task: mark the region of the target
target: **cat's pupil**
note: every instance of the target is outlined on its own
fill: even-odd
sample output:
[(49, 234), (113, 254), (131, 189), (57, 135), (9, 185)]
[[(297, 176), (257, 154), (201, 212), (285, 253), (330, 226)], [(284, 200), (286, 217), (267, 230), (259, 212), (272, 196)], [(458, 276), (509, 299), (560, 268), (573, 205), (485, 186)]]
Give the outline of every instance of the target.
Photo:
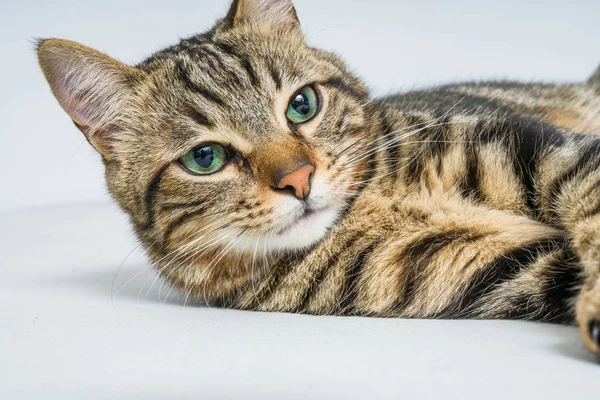
[(194, 153), (194, 159), (197, 164), (202, 168), (206, 168), (207, 169), (211, 167), (214, 161), (215, 156), (212, 147), (209, 146), (197, 149), (196, 149)]
[(294, 99), (291, 104), (292, 106), (295, 111), (302, 115), (307, 115), (310, 111), (310, 104), (307, 96), (303, 93), (299, 93)]

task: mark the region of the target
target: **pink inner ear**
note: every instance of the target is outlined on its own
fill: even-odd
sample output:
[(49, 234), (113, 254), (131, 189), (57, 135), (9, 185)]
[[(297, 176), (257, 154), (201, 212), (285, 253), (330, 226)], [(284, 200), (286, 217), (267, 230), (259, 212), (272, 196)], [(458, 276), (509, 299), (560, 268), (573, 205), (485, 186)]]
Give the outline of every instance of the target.
[(90, 131), (90, 127), (86, 125), (83, 125), (74, 120), (73, 121), (73, 122), (78, 129), (86, 135), (86, 137), (88, 136)]
[(60, 103), (80, 130), (87, 135), (93, 134), (94, 136), (112, 122), (117, 105), (125, 95), (128, 89), (125, 78), (120, 75), (116, 69), (100, 63), (92, 64), (87, 64), (83, 62), (75, 62), (71, 60), (57, 62), (50, 71), (55, 93)]
[(266, 6), (270, 7), (279, 4), (283, 2), (279, 0), (265, 0), (264, 3), (266, 3)]
[(283, 11), (291, 12), (293, 10), (293, 6), (291, 0), (263, 0), (263, 5), (262, 6), (267, 10), (275, 8), (279, 8)]
[(295, 11), (291, 0), (245, 0), (248, 7), (248, 15), (259, 20), (268, 20), (279, 21), (280, 23), (297, 22)]
[(113, 139), (108, 131), (103, 129), (96, 129), (92, 131), (90, 126), (83, 125), (73, 120), (76, 127), (83, 133), (90, 144), (101, 154), (106, 157), (110, 154), (113, 147)]
[(140, 75), (140, 71), (130, 68), (103, 54), (79, 44), (59, 39), (50, 39), (42, 43), (38, 49), (40, 64), (51, 87), (60, 104), (76, 125), (99, 152), (106, 156), (114, 142), (114, 127), (118, 122), (127, 98), (131, 93), (131, 87), (132, 77)]
[(65, 57), (56, 59), (54, 65), (49, 66), (50, 79), (57, 98), (64, 109), (80, 129), (85, 126), (89, 127), (95, 124), (94, 117), (93, 102), (88, 102), (84, 107), (84, 102), (81, 97), (91, 92), (90, 88), (83, 86), (84, 82), (88, 84), (93, 80), (84, 77), (83, 72), (76, 69), (87, 67), (79, 63), (75, 62), (71, 59)]
[(88, 126), (93, 124), (88, 114), (84, 112), (81, 108), (81, 101), (69, 91), (69, 89), (65, 87), (59, 87), (58, 97), (61, 104), (65, 110), (78, 127), (83, 126)]

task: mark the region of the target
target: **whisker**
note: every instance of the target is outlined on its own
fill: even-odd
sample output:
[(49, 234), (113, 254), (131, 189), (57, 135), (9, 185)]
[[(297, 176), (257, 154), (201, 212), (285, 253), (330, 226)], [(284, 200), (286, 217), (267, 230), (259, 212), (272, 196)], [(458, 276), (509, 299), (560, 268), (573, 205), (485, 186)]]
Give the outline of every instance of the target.
[[(207, 278), (212, 272), (212, 271), (218, 264), (230, 251), (232, 249), (241, 241), (243, 235), (248, 229), (247, 227), (237, 235), (230, 244), (223, 249), (213, 260), (205, 269), (206, 274), (203, 273), (201, 279), (205, 278), (204, 279), (204, 285), (202, 290), (205, 303), (210, 310), (210, 305), (207, 299), (206, 294), (206, 286), (209, 280), (204, 277), (204, 274)], [(185, 308), (185, 301), (184, 306)]]
[[(203, 235), (184, 245), (176, 249), (163, 257), (153, 264), (157, 265), (168, 257), (174, 253), (177, 253), (172, 259), (168, 261), (166, 265), (160, 268), (158, 272), (146, 294), (147, 297), (159, 278), (161, 273), (169, 266), (174, 262), (178, 260), (184, 253), (188, 249), (196, 244), (201, 240), (212, 234), (217, 232), (228, 227), (236, 221), (231, 221), (216, 228), (208, 233)], [(141, 288), (139, 298), (145, 284)], [(217, 223), (216, 220), (212, 225)]]
[(362, 153), (355, 156), (347, 161), (347, 162), (341, 166), (345, 167), (354, 163), (359, 162), (373, 154), (378, 153), (385, 150), (407, 138), (413, 136), (422, 131), (428, 129), (436, 127), (459, 123), (461, 122), (450, 122), (448, 123), (431, 124), (426, 126), (403, 134), (395, 137), (391, 140)]
[[(428, 125), (415, 131), (401, 134), (400, 136), (392, 140), (393, 141), (397, 139), (402, 140), (402, 139), (417, 133), (421, 131), (432, 127), (455, 123), (451, 121), (447, 123), (442, 123), (441, 125), (437, 125), (437, 123), (447, 117), (453, 110), (455, 108), (464, 100), (465, 96), (460, 99), (442, 115), (440, 117), (432, 119), (431, 121), (421, 122), (398, 130), (393, 132), (388, 133), (378, 138), (369, 144), (375, 143), (381, 140), (385, 140), (388, 137), (424, 124), (428, 124)], [(347, 162), (353, 161), (352, 159)], [(366, 152), (362, 154), (366, 154)], [(358, 155), (359, 157), (362, 155)]]
[[(184, 264), (188, 264), (192, 265), (205, 254), (210, 250), (217, 246), (216, 245), (224, 240), (229, 236), (230, 236), (231, 232), (227, 232), (214, 239), (209, 243), (195, 250), (178, 263), (178, 265), (171, 269), (171, 271), (166, 275), (164, 279), (167, 280), (171, 275), (173, 273), (181, 268)], [(172, 285), (167, 294), (167, 298), (173, 288)]]
[(251, 265), (251, 281), (253, 293), (255, 300), (259, 301), (258, 300), (255, 284), (254, 277), (254, 270), (256, 257), (257, 253), (258, 245), (260, 241), (260, 237), (261, 236), (257, 237), (255, 246), (252, 260)]

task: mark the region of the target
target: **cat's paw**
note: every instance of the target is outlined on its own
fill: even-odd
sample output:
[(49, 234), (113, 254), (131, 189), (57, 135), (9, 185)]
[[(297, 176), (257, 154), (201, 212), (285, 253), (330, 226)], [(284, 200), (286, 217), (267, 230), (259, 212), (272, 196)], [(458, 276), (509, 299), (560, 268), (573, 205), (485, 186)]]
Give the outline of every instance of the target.
[(591, 340), (596, 346), (600, 346), (600, 320), (598, 319), (594, 319), (596, 320), (591, 320), (588, 325), (588, 333)]
[(589, 286), (587, 285), (583, 287), (576, 306), (576, 311), (577, 319), (583, 339), (587, 347), (598, 356), (600, 357), (600, 279), (596, 285)]

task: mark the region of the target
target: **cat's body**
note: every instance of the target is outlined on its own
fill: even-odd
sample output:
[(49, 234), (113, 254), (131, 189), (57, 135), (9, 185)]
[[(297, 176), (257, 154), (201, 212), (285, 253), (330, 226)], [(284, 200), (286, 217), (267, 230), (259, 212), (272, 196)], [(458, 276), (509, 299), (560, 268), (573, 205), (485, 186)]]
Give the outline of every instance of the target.
[[(371, 150), (365, 150), (365, 161), (374, 172), (366, 176), (367, 185), (328, 237), (310, 252), (269, 260), (267, 279), (259, 284), (249, 285), (239, 299), (227, 298), (231, 306), (252, 309), (330, 314), (440, 318), (523, 318), (535, 320), (570, 321), (573, 317), (573, 302), (582, 283), (581, 272), (571, 248), (568, 233), (550, 210), (553, 200), (548, 193), (550, 186), (566, 172), (563, 166), (548, 165), (547, 177), (536, 171), (543, 149), (569, 140), (569, 134), (557, 127), (564, 126), (583, 133), (600, 133), (600, 96), (594, 88), (586, 85), (561, 86), (528, 84), (490, 83), (451, 86), (375, 100), (379, 126)], [(589, 208), (598, 207), (598, 202), (589, 200)], [(600, 142), (594, 138), (589, 143), (596, 148)]]
[(51, 40), (39, 44), (40, 62), (58, 100), (104, 159), (110, 191), (131, 218), (137, 233), (160, 272), (166, 279), (192, 296), (225, 306), (253, 310), (393, 317), (454, 318), (516, 318), (579, 323), (587, 346), (599, 353), (600, 331), (600, 137), (600, 78), (597, 73), (587, 84), (551, 85), (500, 83), (455, 85), (376, 100), (334, 55), (306, 47), (291, 3), (286, 0), (235, 0), (228, 16), (207, 33), (185, 40), (132, 69), (74, 42)]

